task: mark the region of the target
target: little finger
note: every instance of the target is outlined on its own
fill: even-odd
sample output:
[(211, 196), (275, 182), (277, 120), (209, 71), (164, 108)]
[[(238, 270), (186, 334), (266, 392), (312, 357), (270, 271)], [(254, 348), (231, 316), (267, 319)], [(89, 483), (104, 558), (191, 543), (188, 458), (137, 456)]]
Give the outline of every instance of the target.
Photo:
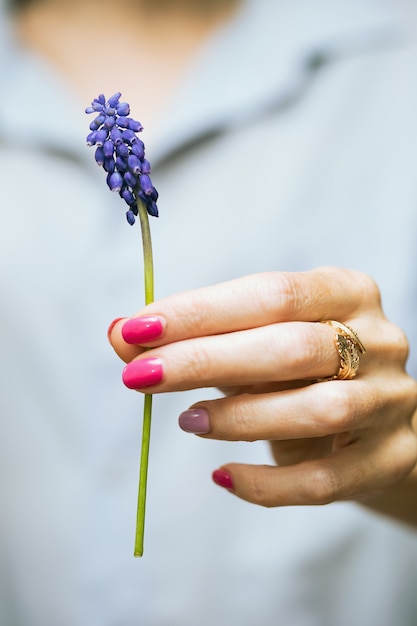
[(213, 472), (213, 479), (215, 483), (228, 489), (239, 497), (249, 502), (268, 507), (304, 505), (321, 505), (340, 500), (361, 500), (403, 479), (415, 466), (417, 455), (416, 439), (409, 429), (404, 428), (388, 441), (381, 435), (379, 439), (360, 440), (327, 458), (310, 460), (295, 465), (280, 467), (264, 465), (256, 466), (241, 464), (228, 464)]

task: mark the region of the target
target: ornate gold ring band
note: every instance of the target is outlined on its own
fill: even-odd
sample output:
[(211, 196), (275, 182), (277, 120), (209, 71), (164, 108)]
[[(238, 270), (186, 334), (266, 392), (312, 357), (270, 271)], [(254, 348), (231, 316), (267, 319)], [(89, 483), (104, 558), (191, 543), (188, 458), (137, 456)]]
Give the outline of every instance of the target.
[(323, 320), (321, 323), (329, 325), (336, 330), (335, 343), (340, 359), (340, 368), (336, 375), (321, 379), (321, 381), (338, 380), (349, 380), (355, 378), (360, 362), (360, 355), (366, 353), (366, 349), (356, 333), (352, 328), (334, 320)]

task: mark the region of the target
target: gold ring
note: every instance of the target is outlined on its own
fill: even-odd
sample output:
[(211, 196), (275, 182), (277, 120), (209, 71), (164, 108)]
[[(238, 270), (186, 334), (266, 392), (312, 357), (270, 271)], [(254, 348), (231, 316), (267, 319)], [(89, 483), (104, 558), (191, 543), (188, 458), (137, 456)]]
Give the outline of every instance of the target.
[(339, 322), (332, 320), (323, 320), (322, 323), (332, 326), (336, 330), (335, 341), (336, 348), (340, 357), (340, 368), (336, 375), (321, 379), (321, 381), (338, 380), (349, 380), (355, 378), (360, 362), (360, 354), (366, 354), (366, 349), (355, 331), (351, 328)]

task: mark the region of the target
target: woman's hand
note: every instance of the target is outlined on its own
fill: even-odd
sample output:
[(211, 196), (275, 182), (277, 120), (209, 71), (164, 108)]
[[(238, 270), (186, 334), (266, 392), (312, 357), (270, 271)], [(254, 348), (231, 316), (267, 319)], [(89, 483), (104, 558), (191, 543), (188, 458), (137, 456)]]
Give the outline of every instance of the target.
[[(127, 387), (153, 393), (217, 386), (223, 390), (226, 397), (211, 401), (199, 402), (180, 416), (180, 427), (203, 437), (224, 440), (270, 440), (277, 466), (229, 464), (214, 472), (213, 479), (245, 500), (266, 506), (321, 504), (343, 499), (375, 500), (377, 508), (384, 510), (380, 494), (391, 490), (412, 472), (417, 460), (417, 440), (412, 421), (417, 408), (417, 384), (404, 371), (408, 347), (404, 334), (383, 316), (378, 289), (370, 278), (360, 273), (332, 268), (320, 268), (311, 272), (258, 274), (218, 285), (172, 296), (149, 305), (132, 318), (119, 320), (110, 327), (109, 338), (117, 354), (128, 364), (122, 375)], [(336, 320), (352, 327), (366, 346), (356, 378), (348, 380), (317, 381), (337, 374), (341, 360), (336, 349), (334, 328), (318, 321)], [(412, 479), (414, 494), (411, 517), (417, 524), (417, 485)]]

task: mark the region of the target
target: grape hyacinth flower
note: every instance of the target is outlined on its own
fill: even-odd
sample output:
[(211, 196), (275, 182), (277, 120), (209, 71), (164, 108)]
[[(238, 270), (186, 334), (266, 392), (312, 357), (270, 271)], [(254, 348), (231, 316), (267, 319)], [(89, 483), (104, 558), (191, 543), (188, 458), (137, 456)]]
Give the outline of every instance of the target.
[[(121, 93), (117, 92), (107, 100), (101, 93), (86, 110), (87, 114), (96, 113), (96, 117), (90, 124), (90, 132), (87, 137), (87, 146), (96, 146), (95, 157), (97, 164), (103, 168), (107, 174), (107, 184), (110, 190), (118, 193), (128, 206), (126, 217), (129, 224), (133, 225), (139, 215), (142, 233), (144, 265), (145, 303), (150, 304), (154, 298), (154, 279), (152, 247), (148, 215), (158, 217), (157, 199), (158, 194), (150, 178), (150, 163), (146, 160), (144, 144), (137, 135), (143, 128), (141, 123), (130, 117), (130, 107), (128, 103), (120, 101)], [(138, 499), (134, 556), (143, 556), (143, 551), (147, 479), (152, 409), (152, 394), (145, 394), (144, 405)]]
[(141, 123), (129, 117), (130, 107), (128, 103), (120, 101), (121, 93), (117, 92), (106, 101), (105, 96), (101, 94), (93, 100), (91, 104), (86, 110), (87, 114), (97, 113), (97, 117), (90, 124), (90, 132), (87, 137), (87, 146), (96, 146), (95, 161), (107, 172), (107, 183), (111, 191), (117, 192), (129, 207), (126, 214), (127, 221), (133, 225), (138, 214), (138, 200), (142, 201), (149, 215), (158, 217), (158, 211), (157, 204), (158, 194), (151, 181), (150, 174), (150, 164), (145, 158), (145, 146), (137, 134), (143, 130)]

